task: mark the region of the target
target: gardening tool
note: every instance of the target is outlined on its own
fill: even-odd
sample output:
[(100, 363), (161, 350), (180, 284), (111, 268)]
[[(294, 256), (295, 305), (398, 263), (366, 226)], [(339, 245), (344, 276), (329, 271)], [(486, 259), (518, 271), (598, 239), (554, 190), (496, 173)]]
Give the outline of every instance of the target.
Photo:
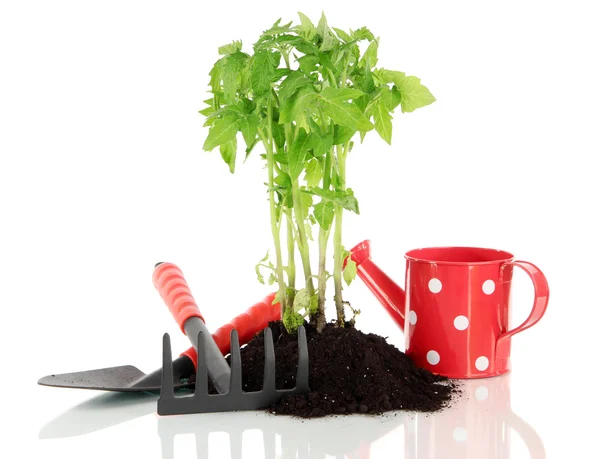
[[(50, 375), (42, 378), (38, 381), (39, 385), (58, 387), (123, 392), (160, 391), (162, 368), (148, 374), (143, 372), (134, 366), (127, 365), (80, 372)], [(249, 322), (244, 335), (239, 341), (243, 346), (258, 332), (268, 325), (270, 321), (280, 320), (280, 303), (273, 304), (275, 292), (264, 298), (261, 302), (257, 303), (225, 325), (216, 330), (212, 337), (223, 356), (229, 353), (230, 337), (230, 330), (244, 322)], [(194, 373), (197, 356), (196, 351), (192, 346), (172, 362), (173, 372), (173, 385), (174, 389), (192, 388), (194, 383), (188, 383), (188, 378)]]
[(204, 344), (205, 353), (204, 360), (206, 367), (215, 387), (221, 394), (227, 392), (227, 388), (230, 378), (230, 368), (219, 348), (206, 327), (203, 318), (180, 269), (173, 263), (156, 263), (153, 275), (153, 282), (177, 323), (193, 345), (194, 349), (198, 350), (198, 335), (207, 337)]
[[(298, 327), (298, 367), (296, 379), (296, 386), (292, 389), (277, 390), (275, 384), (275, 355), (271, 329), (267, 327), (264, 331), (265, 354), (263, 387), (261, 391), (247, 392), (242, 391), (242, 382), (240, 348), (240, 339), (245, 340), (252, 334), (248, 331), (261, 322), (260, 315), (252, 314), (238, 316), (236, 322), (231, 324), (230, 338), (231, 368), (226, 362), (213, 339), (205, 328), (201, 314), (180, 269), (171, 263), (158, 263), (155, 268), (153, 279), (155, 285), (179, 326), (188, 337), (197, 351), (196, 370), (196, 381), (194, 394), (176, 397), (174, 391), (174, 372), (169, 334), (163, 336), (163, 362), (161, 388), (157, 411), (159, 415), (168, 415), (262, 409), (272, 404), (286, 395), (302, 394), (309, 391), (308, 349), (304, 327)], [(209, 374), (219, 394), (208, 394), (208, 378)]]
[[(528, 262), (515, 260), (513, 255), (501, 250), (467, 247), (447, 247), (415, 249), (406, 253), (406, 293), (371, 260), (370, 241), (365, 240), (351, 250), (351, 258), (357, 265), (357, 274), (374, 294), (404, 333), (406, 341), (406, 352), (417, 365), (439, 374), (453, 378), (479, 378), (499, 375), (510, 371), (510, 344), (512, 336), (536, 324), (543, 316), (548, 305), (549, 289), (545, 276), (536, 266)], [(534, 285), (534, 306), (529, 316), (519, 327), (509, 330), (509, 299), (513, 267), (519, 267), (529, 275)]]
[(163, 360), (162, 381), (157, 411), (159, 415), (169, 415), (264, 409), (280, 400), (283, 396), (304, 394), (309, 392), (309, 382), (308, 351), (305, 328), (301, 326), (298, 330), (298, 368), (296, 378), (296, 386), (292, 389), (276, 389), (275, 380), (275, 357), (272, 333), (270, 328), (265, 328), (264, 333), (265, 352), (263, 390), (252, 392), (246, 392), (242, 390), (242, 369), (239, 345), (238, 334), (235, 329), (231, 331), (231, 376), (227, 393), (214, 395), (208, 394), (208, 371), (206, 359), (201, 357), (206, 354), (206, 339), (202, 331), (197, 336), (198, 353), (195, 394), (182, 396), (175, 396), (173, 383), (173, 371), (170, 339), (168, 333), (163, 336)]

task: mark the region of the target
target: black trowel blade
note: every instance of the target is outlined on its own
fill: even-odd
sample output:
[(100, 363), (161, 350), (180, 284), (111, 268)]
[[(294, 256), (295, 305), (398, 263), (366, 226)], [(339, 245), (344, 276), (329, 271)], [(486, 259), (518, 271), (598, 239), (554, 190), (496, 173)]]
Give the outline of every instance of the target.
[[(41, 385), (56, 387), (121, 392), (127, 392), (160, 391), (162, 369), (146, 374), (134, 366), (127, 365), (93, 370), (51, 375), (43, 377), (37, 383)], [(187, 356), (182, 356), (173, 361), (173, 372), (174, 387), (178, 389), (195, 387), (193, 383), (189, 384), (187, 380), (195, 371), (192, 361)]]

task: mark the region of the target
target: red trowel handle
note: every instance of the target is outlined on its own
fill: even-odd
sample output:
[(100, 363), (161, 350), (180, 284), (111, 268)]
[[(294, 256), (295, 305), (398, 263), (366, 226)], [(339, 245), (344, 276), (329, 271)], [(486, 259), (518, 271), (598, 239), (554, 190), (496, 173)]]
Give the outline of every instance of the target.
[[(237, 316), (228, 323), (216, 330), (212, 337), (224, 356), (230, 352), (230, 332), (234, 327), (238, 332), (240, 346), (248, 343), (255, 334), (266, 328), (269, 322), (281, 320), (280, 303), (272, 304), (276, 294), (272, 293), (266, 297), (260, 302), (252, 306), (245, 312)], [(181, 354), (187, 356), (196, 366), (197, 356), (196, 349), (192, 347)]]
[(204, 320), (192, 295), (188, 285), (180, 269), (175, 265), (171, 263), (160, 263), (155, 266), (153, 274), (153, 281), (154, 285), (160, 294), (176, 322), (185, 335), (184, 325), (187, 320), (192, 317), (199, 317), (204, 323)]

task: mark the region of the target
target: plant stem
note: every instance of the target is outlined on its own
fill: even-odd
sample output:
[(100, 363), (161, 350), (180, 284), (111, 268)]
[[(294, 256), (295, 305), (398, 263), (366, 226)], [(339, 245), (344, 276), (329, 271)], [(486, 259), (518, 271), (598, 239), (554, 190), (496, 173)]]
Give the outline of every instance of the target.
[[(342, 293), (342, 227), (343, 207), (338, 205), (335, 209), (334, 249), (334, 286), (335, 292), (334, 299), (336, 307), (338, 327), (344, 327), (345, 321), (345, 317)], [(345, 178), (346, 156), (349, 143), (348, 142), (343, 146), (337, 145), (337, 161), (338, 169), (337, 171), (339, 179), (341, 191), (345, 190)]]
[[(319, 234), (319, 261), (318, 284), (318, 311), (316, 321), (317, 332), (319, 332), (324, 328), (326, 321), (325, 307), (326, 297), (327, 274), (326, 273), (326, 259), (327, 245), (330, 232), (320, 227)], [(323, 190), (329, 190), (331, 179), (331, 158), (332, 152), (328, 151), (326, 154), (324, 169), (323, 184)]]
[(281, 52), (281, 53), (284, 59), (287, 69), (290, 69), (289, 53), (282, 51)]
[(295, 241), (294, 226), (292, 217), (291, 213), (291, 209), (286, 209), (285, 212), (286, 216), (287, 236), (288, 262), (287, 268), (288, 280), (288, 286), (295, 289)]
[[(292, 193), (293, 207), (297, 230), (297, 245), (300, 253), (305, 280), (305, 285), (308, 292), (311, 297), (314, 293), (314, 286), (312, 278), (312, 273), (310, 263), (310, 256), (308, 242), (306, 234), (304, 222), (308, 212), (301, 200), (301, 193), (298, 184), (298, 178), (292, 181)], [(292, 123), (285, 123), (284, 127), (286, 139), (286, 143), (289, 149), (293, 144), (295, 136), (292, 132)]]
[(267, 111), (268, 120), (267, 127), (268, 137), (266, 140), (263, 133), (261, 136), (265, 145), (267, 161), (270, 213), (271, 227), (276, 253), (276, 269), (279, 287), (279, 299), (281, 307), (281, 317), (283, 317), (287, 307), (286, 286), (284, 276), (278, 220), (274, 192), (274, 169), (272, 119), (272, 105), (269, 99)]
[(314, 293), (314, 287), (311, 270), (309, 248), (304, 223), (304, 217), (307, 213), (307, 209), (305, 209), (301, 201), (300, 192), (297, 179), (292, 181), (292, 190), (294, 213), (296, 221), (298, 237), (297, 243), (302, 262), (306, 288), (311, 297)]

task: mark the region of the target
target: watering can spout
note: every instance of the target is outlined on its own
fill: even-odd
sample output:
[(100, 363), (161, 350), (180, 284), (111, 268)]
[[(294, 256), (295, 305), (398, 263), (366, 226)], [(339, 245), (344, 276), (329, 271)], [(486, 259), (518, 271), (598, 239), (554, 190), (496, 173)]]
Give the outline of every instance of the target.
[(399, 286), (376, 265), (371, 258), (370, 249), (370, 240), (365, 240), (354, 247), (351, 251), (351, 258), (357, 265), (357, 273), (359, 277), (367, 286), (380, 302), (399, 327), (404, 331), (405, 316), (404, 312), (405, 304), (405, 291)]

